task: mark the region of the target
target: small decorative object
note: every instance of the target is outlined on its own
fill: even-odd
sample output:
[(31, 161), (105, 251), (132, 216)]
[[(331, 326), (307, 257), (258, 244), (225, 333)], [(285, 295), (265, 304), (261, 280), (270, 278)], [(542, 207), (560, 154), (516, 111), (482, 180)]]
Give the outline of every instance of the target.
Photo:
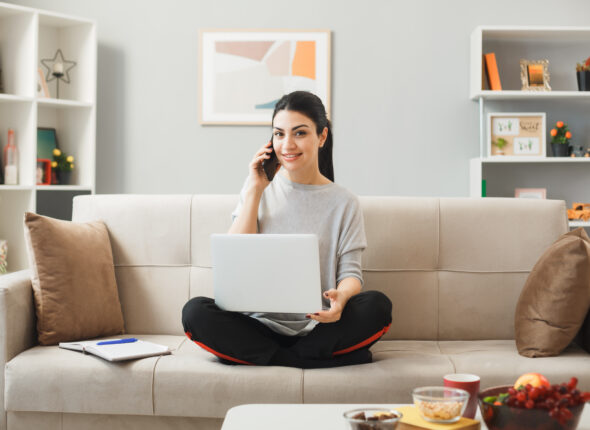
[(550, 77), (548, 69), (549, 63), (547, 59), (535, 61), (521, 59), (520, 62), (521, 73), (522, 91), (551, 91), (551, 88), (549, 84)]
[(47, 68), (46, 81), (48, 83), (55, 79), (57, 88), (56, 93), (57, 98), (59, 99), (59, 84), (60, 80), (67, 84), (70, 83), (69, 71), (77, 65), (75, 61), (66, 60), (63, 55), (61, 49), (58, 49), (52, 59), (42, 59), (41, 62), (43, 66)]
[(497, 64), (495, 53), (490, 53), (484, 54), (485, 70), (489, 88), (494, 91), (498, 91), (502, 90), (502, 88), (499, 74)]
[(52, 170), (51, 165), (52, 161), (48, 159), (37, 159), (36, 180), (37, 185), (51, 185)]
[(579, 91), (590, 91), (590, 56), (582, 63), (577, 63), (576, 70), (578, 86)]
[(38, 72), (37, 93), (37, 97), (44, 97), (46, 98), (51, 97), (50, 96), (47, 84), (45, 77), (41, 68), (38, 68)]
[(199, 95), (200, 99), (199, 120), (200, 124), (217, 125), (270, 125), (270, 120), (275, 105), (282, 96), (296, 90), (307, 90), (318, 96), (322, 100), (330, 119), (331, 35), (330, 30), (292, 30), (208, 29), (199, 31), (200, 54), (199, 67)]
[(498, 147), (497, 155), (504, 155), (503, 147), (508, 143), (506, 140), (506, 139), (500, 137), (494, 142), (492, 143)]
[(7, 245), (7, 241), (5, 240), (0, 240), (0, 274), (5, 274), (7, 271), (7, 251), (8, 253)]
[(4, 93), (4, 86), (3, 81), (2, 70), (0, 67), (0, 93)]
[(7, 143), (4, 147), (3, 153), (4, 171), (4, 183), (7, 185), (18, 185), (18, 152), (17, 148), (15, 144), (15, 134), (13, 129), (8, 129), (8, 139)]
[(53, 161), (50, 166), (56, 171), (57, 180), (60, 185), (66, 185), (70, 183), (71, 172), (73, 171), (74, 167), (74, 157), (70, 155), (71, 156), (66, 156), (60, 149), (56, 148), (53, 151)]
[(569, 150), (570, 138), (572, 137), (572, 133), (569, 130), (567, 125), (562, 121), (557, 121), (555, 127), (556, 128), (551, 129), (550, 134), (552, 137), (551, 143), (553, 155), (555, 157), (567, 157), (569, 154)]
[(541, 199), (546, 199), (546, 188), (516, 188), (515, 191), (515, 197), (518, 198)]
[(573, 203), (571, 209), (567, 209), (567, 215), (569, 220), (575, 220), (590, 221), (590, 203)]
[(572, 158), (579, 157), (583, 157), (585, 156), (585, 152), (583, 146), (578, 146), (573, 148), (571, 155)]
[(488, 113), (487, 124), (488, 131), (487, 136), (487, 157), (502, 156), (517, 158), (527, 157), (530, 158), (540, 158), (546, 156), (546, 148), (545, 127), (546, 113)]
[(590, 158), (590, 148), (587, 148), (586, 153), (584, 155), (585, 158)]

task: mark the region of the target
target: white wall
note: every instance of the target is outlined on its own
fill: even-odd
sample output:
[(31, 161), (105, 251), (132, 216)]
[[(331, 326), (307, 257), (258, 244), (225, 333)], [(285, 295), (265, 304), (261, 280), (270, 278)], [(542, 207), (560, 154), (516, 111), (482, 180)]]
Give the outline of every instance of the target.
[(319, 28), (332, 30), (332, 101), (335, 142), (334, 155), (335, 180), (360, 195), (401, 195), (468, 196), (468, 159), (478, 155), (478, 103), (469, 100), (469, 36), (476, 25), (589, 25), (590, 3), (584, 0), (498, 0), (493, 2), (476, 0), (373, 0), (365, 1), (321, 0), (225, 0), (12, 0), (13, 3), (96, 19), (98, 28), (97, 193), (238, 193), (247, 172), (248, 161), (269, 136), (269, 127), (205, 126), (198, 125), (198, 29), (203, 28)]

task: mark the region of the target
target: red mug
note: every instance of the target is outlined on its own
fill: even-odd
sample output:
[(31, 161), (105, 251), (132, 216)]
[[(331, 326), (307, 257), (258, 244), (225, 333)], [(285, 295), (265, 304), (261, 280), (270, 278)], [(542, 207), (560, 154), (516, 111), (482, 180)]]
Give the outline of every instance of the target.
[(468, 403), (462, 417), (473, 418), (475, 417), (478, 404), (478, 396), (480, 384), (480, 377), (473, 374), (462, 374), (458, 373), (456, 374), (449, 374), (444, 376), (444, 386), (447, 387), (463, 389), (469, 393), (469, 398)]

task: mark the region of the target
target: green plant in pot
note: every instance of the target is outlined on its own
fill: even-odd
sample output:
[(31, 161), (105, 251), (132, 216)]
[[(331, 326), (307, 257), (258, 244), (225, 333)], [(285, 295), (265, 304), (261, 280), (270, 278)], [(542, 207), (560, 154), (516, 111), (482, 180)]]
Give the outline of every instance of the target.
[(572, 134), (569, 130), (567, 125), (562, 121), (557, 121), (555, 127), (549, 132), (552, 137), (551, 144), (554, 157), (565, 157), (569, 155), (570, 141)]
[(504, 155), (504, 151), (503, 149), (507, 144), (508, 142), (503, 138), (499, 138), (494, 142), (493, 143), (498, 149), (497, 155)]
[(74, 168), (74, 156), (68, 156), (59, 149), (55, 148), (53, 151), (53, 156), (52, 169), (56, 172), (57, 182), (62, 185), (68, 185), (70, 182), (71, 173)]
[(590, 56), (582, 63), (577, 63), (576, 69), (577, 79), (579, 91), (590, 91)]

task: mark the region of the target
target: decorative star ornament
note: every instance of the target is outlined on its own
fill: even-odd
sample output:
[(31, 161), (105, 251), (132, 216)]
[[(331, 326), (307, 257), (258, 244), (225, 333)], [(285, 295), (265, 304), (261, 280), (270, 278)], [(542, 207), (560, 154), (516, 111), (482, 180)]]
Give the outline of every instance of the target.
[[(46, 81), (49, 82), (55, 79), (61, 80), (69, 84), (70, 82), (69, 71), (77, 65), (77, 63), (73, 61), (66, 60), (63, 55), (61, 49), (58, 49), (52, 59), (42, 59), (41, 62), (43, 66), (47, 69), (46, 77)], [(55, 71), (55, 65), (62, 63), (62, 70), (60, 74)]]

